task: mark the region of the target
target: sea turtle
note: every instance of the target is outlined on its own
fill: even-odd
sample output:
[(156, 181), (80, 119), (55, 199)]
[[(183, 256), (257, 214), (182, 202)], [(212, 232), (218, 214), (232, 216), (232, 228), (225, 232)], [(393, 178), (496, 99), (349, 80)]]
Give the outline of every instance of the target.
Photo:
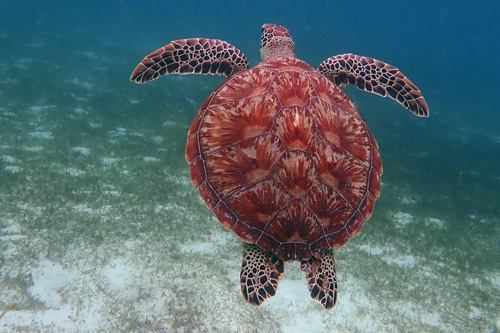
[(284, 270), (284, 261), (300, 261), (311, 296), (328, 309), (333, 308), (337, 298), (337, 286), (333, 250), (340, 247), (359, 232), (363, 224), (372, 214), (375, 200), (379, 197), (382, 166), (377, 143), (355, 105), (339, 87), (353, 84), (362, 90), (393, 99), (417, 116), (428, 117), (428, 107), (418, 88), (395, 67), (371, 58), (350, 54), (337, 55), (322, 62), (316, 70), (295, 56), (295, 46), (287, 27), (266, 23), (262, 26), (261, 47), (262, 62), (251, 69), (244, 54), (234, 46), (221, 40), (198, 38), (176, 40), (145, 57), (132, 73), (131, 82), (145, 83), (169, 74), (211, 74), (229, 77), (205, 101), (189, 130), (185, 157), (189, 165), (192, 181), (207, 205), (224, 227), (231, 230), (245, 242), (240, 280), (242, 293), (246, 301), (257, 306), (274, 295)]

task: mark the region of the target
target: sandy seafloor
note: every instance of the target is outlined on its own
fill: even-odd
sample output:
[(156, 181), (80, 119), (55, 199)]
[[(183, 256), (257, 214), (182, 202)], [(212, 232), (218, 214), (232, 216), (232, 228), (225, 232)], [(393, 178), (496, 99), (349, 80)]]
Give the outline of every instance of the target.
[[(393, 102), (346, 88), (361, 110), (380, 145), (384, 171), (381, 194), (372, 217), (358, 235), (335, 253), (340, 292), (337, 306), (328, 313), (309, 297), (305, 280), (298, 263), (287, 264), (277, 295), (259, 308), (246, 304), (240, 294), (239, 278), (242, 244), (232, 233), (224, 229), (208, 211), (191, 183), (184, 153), (187, 129), (204, 99), (224, 78), (211, 77), (169, 77), (142, 87), (128, 82), (128, 76), (141, 58), (164, 42), (181, 36), (182, 24), (176, 24), (174, 37), (166, 36), (168, 31), (152, 34), (140, 25), (129, 27), (130, 39), (118, 28), (99, 35), (100, 27), (62, 30), (45, 7), (24, 18), (34, 25), (18, 30), (12, 20), (0, 34), (2, 53), (0, 68), (0, 308), (5, 309), (16, 302), (17, 307), (0, 319), (0, 331), (149, 331), (202, 332), (378, 332), (382, 331), (429, 332), (496, 332), (500, 330), (499, 178), (500, 139), (498, 110), (493, 111), (488, 97), (477, 99), (479, 92), (457, 92), (457, 98), (427, 75), (416, 73), (423, 60), (408, 61), (411, 52), (401, 57), (407, 74), (420, 85), (431, 108), (431, 119), (417, 119)], [(259, 24), (252, 19), (254, 26), (243, 25), (245, 34), (235, 38), (235, 27), (228, 32), (255, 64), (258, 60)], [(338, 46), (329, 54), (324, 44), (320, 53), (302, 52), (307, 61), (316, 62), (336, 53), (354, 51)], [(210, 37), (222, 37), (223, 29), (210, 28)], [(297, 40), (305, 44), (309, 35), (302, 31)], [(134, 21), (129, 15), (117, 15), (116, 20)], [(298, 21), (292, 32), (311, 23)], [(191, 27), (187, 37), (204, 29)], [(377, 50), (377, 43), (365, 49)]]

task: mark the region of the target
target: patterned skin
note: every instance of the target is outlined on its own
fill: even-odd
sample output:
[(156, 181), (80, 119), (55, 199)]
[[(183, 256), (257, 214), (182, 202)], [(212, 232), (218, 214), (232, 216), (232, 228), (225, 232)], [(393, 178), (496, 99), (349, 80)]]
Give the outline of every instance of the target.
[(147, 56), (137, 67), (130, 78), (134, 82), (145, 83), (167, 74), (212, 74), (228, 76), (228, 80), (215, 90), (204, 103), (189, 130), (186, 154), (193, 184), (223, 226), (231, 230), (246, 243), (240, 278), (242, 294), (249, 303), (257, 306), (274, 295), (284, 270), (284, 261), (300, 261), (311, 295), (327, 309), (333, 308), (337, 299), (337, 283), (332, 249), (339, 248), (358, 233), (373, 211), (375, 200), (379, 197), (382, 168), (377, 144), (357, 108), (337, 86), (355, 84), (359, 89), (392, 98), (418, 116), (428, 116), (428, 108), (418, 88), (397, 69), (378, 60), (349, 54), (328, 58), (316, 70), (295, 57), (295, 46), (288, 30), (282, 26), (267, 24), (262, 27), (261, 52), (263, 62), (250, 69), (242, 52), (226, 42), (199, 38), (175, 41)]

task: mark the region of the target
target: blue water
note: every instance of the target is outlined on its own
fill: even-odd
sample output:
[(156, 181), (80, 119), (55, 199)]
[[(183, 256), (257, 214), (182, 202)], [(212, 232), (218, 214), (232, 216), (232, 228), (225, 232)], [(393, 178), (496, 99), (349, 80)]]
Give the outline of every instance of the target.
[[(497, 80), (500, 74), (500, 6), (489, 1), (417, 2), (258, 1), (241, 4), (236, 2), (168, 1), (44, 1), (0, 1), (0, 310), (18, 304), (0, 319), (2, 330), (93, 331), (97, 330), (285, 332), (360, 331), (474, 331), (495, 332), (500, 329), (500, 175), (500, 119)], [(383, 60), (399, 68), (422, 90), (431, 111), (428, 119), (416, 118), (396, 103), (349, 87), (344, 90), (355, 101), (379, 144), (384, 170), (381, 196), (370, 219), (357, 237), (335, 252), (340, 292), (338, 305), (328, 313), (309, 298), (305, 280), (296, 263), (287, 265), (277, 296), (258, 308), (245, 304), (239, 290), (241, 243), (232, 233), (222, 228), (204, 205), (191, 184), (184, 153), (188, 127), (207, 95), (225, 79), (219, 76), (170, 76), (142, 86), (128, 82), (131, 71), (145, 55), (175, 39), (193, 37), (222, 38), (245, 52), (252, 67), (259, 62), (260, 26), (269, 22), (288, 26), (296, 44), (298, 57), (315, 67), (323, 60), (336, 54), (353, 53)]]

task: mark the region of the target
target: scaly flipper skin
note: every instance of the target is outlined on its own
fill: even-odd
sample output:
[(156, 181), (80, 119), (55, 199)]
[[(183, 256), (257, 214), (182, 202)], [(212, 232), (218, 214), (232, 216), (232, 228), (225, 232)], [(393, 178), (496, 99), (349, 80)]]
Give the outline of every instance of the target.
[(324, 251), (320, 259), (312, 258), (308, 260), (303, 260), (301, 263), (301, 268), (306, 274), (306, 278), (311, 297), (321, 303), (324, 308), (328, 310), (333, 308), (335, 306), (337, 298), (337, 287), (335, 267), (333, 253), (330, 249), (326, 251)]
[(244, 299), (251, 304), (257, 306), (261, 304), (267, 299), (274, 296), (278, 287), (278, 283), (284, 271), (284, 266), (283, 261), (271, 253), (263, 250), (255, 244), (246, 244), (245, 246), (241, 272), (240, 275), (241, 289)]
[(319, 65), (318, 70), (321, 74), (338, 86), (346, 86), (350, 84), (356, 85), (359, 89), (376, 94), (383, 97), (388, 97), (398, 102), (399, 104), (408, 109), (414, 114), (421, 117), (428, 117), (429, 113), (427, 105), (419, 89), (404, 75), (396, 68), (381, 61), (372, 58), (359, 56), (352, 54), (344, 54), (335, 56), (327, 59)]
[(150, 54), (137, 66), (131, 76), (130, 80), (137, 83), (146, 83), (164, 75), (173, 74), (201, 74), (222, 75), (228, 77), (249, 68), (247, 59), (243, 52), (232, 45), (224, 41), (213, 39), (194, 38), (174, 41)]

